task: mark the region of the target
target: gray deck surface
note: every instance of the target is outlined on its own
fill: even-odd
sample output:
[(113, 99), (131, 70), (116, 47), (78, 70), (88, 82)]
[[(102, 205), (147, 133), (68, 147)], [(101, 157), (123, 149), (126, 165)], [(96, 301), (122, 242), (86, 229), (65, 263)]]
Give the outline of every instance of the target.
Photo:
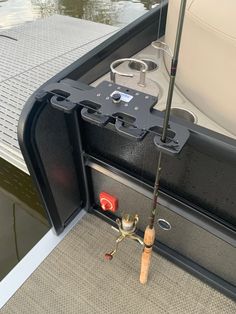
[(157, 254), (153, 254), (149, 283), (143, 287), (139, 282), (140, 257), (142, 248), (135, 242), (128, 240), (122, 243), (116, 256), (111, 262), (104, 261), (104, 253), (112, 248), (117, 234), (108, 224), (96, 217), (88, 214), (75, 226), (58, 246), (44, 261), (1, 310), (1, 314), (62, 313), (90, 314), (97, 313), (105, 314), (116, 313), (135, 314), (139, 313), (152, 314), (170, 313), (175, 314), (183, 313), (190, 314), (236, 314), (236, 304), (231, 300)]
[(0, 35), (6, 35), (16, 39), (18, 41), (0, 36), (0, 156), (15, 165), (22, 170), (27, 171), (23, 158), (19, 149), (16, 130), (20, 113), (26, 101), (33, 92), (42, 84), (61, 70), (76, 60), (103, 41), (115, 32), (117, 28), (110, 26), (64, 16), (55, 15), (51, 17), (31, 23), (27, 23), (22, 26), (8, 30), (2, 31)]

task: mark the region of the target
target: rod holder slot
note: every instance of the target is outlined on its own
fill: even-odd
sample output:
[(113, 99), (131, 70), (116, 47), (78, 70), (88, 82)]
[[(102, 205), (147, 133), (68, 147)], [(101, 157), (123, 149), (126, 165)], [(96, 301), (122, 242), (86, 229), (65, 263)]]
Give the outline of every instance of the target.
[[(82, 91), (68, 85), (58, 83), (50, 84), (44, 87), (43, 91), (48, 94), (53, 93), (50, 102), (53, 107), (70, 114), (75, 110), (79, 110), (83, 119), (88, 122), (104, 128), (109, 122), (115, 126), (114, 130), (121, 135), (140, 142), (150, 131), (153, 135), (154, 143), (159, 150), (171, 155), (175, 155), (179, 154), (189, 137), (189, 132), (187, 128), (175, 122), (169, 121), (168, 125), (166, 142), (162, 142), (161, 139), (163, 128), (163, 112), (152, 109), (157, 102), (157, 98), (153, 96), (107, 81), (102, 81), (96, 88)], [(63, 93), (68, 96), (63, 100), (62, 97)], [(56, 90), (61, 92), (57, 95), (53, 92)], [(116, 99), (114, 103), (113, 94)], [(59, 94), (60, 100), (57, 99)], [(119, 101), (117, 102), (118, 97)]]

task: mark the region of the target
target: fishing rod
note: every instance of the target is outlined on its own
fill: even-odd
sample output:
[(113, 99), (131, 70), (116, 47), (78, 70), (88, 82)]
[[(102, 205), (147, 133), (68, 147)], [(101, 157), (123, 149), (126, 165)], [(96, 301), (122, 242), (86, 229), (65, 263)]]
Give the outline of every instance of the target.
[[(160, 150), (159, 154), (157, 168), (156, 176), (154, 186), (152, 205), (149, 219), (149, 223), (145, 230), (144, 237), (144, 248), (142, 253), (141, 262), (140, 283), (144, 284), (147, 282), (150, 265), (153, 246), (155, 239), (155, 231), (154, 224), (157, 211), (157, 202), (159, 194), (159, 189), (161, 170), (162, 153)], [(173, 56), (171, 62), (170, 79), (166, 107), (161, 138), (161, 142), (166, 142), (171, 107), (173, 95), (175, 80), (178, 62), (179, 51), (183, 27), (185, 12), (186, 4), (187, 0), (181, 0), (181, 2), (177, 28), (175, 44)]]

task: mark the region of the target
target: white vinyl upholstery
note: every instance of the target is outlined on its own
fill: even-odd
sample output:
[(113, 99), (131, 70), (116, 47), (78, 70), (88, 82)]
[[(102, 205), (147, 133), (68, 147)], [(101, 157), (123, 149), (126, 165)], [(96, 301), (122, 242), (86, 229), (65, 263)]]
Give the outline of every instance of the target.
[[(184, 26), (179, 59), (179, 64), (176, 81), (178, 86), (184, 94), (193, 104), (210, 118), (230, 132), (236, 135), (236, 0), (221, 1), (209, 0), (189, 0), (187, 3)], [(181, 0), (170, 0), (169, 2), (167, 23), (165, 40), (173, 51), (180, 4)], [(166, 64), (168, 62), (166, 56)]]

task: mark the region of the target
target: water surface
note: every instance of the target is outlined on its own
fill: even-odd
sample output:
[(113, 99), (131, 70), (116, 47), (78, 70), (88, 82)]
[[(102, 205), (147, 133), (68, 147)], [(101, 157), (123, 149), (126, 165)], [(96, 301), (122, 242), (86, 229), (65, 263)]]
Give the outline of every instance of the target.
[(24, 256), (45, 234), (49, 229), (49, 225), (46, 218), (45, 212), (42, 206), (37, 193), (29, 176), (7, 162), (0, 158), (0, 281)]
[(157, 4), (161, 0), (136, 0), (130, 1), (102, 0), (0, 0), (0, 29), (6, 29), (15, 26), (54, 14), (61, 14), (93, 21), (122, 27), (129, 23), (136, 18), (140, 16)]

